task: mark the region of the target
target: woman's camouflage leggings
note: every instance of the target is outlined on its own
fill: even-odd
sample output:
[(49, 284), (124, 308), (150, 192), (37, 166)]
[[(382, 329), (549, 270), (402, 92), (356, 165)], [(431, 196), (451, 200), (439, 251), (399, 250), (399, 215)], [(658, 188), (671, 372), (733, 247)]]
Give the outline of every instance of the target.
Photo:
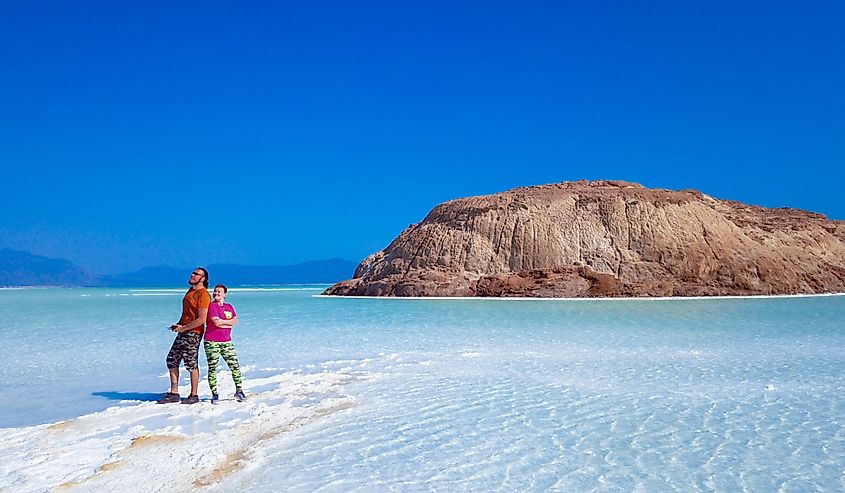
[(223, 342), (205, 341), (204, 345), (208, 364), (208, 381), (212, 394), (217, 394), (217, 364), (221, 355), (231, 371), (232, 377), (237, 390), (242, 389), (242, 375), (240, 369), (236, 351), (231, 341)]

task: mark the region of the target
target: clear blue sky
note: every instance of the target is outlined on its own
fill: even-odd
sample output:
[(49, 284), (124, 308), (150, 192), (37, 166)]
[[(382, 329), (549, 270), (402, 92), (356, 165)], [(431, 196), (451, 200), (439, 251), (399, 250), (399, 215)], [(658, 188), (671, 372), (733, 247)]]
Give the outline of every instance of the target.
[(622, 179), (664, 189), (696, 188), (713, 196), (773, 207), (796, 206), (845, 220), (841, 189), (845, 154), (845, 2), (395, 2), (125, 2), (121, 1), (0, 2), (0, 162), (4, 185), (0, 200), (0, 246), (72, 260), (96, 272), (124, 272), (148, 265), (189, 266), (212, 263), (284, 264), (336, 256), (356, 261), (381, 248), (440, 202), (457, 197), (492, 193), (519, 186), (583, 179)]

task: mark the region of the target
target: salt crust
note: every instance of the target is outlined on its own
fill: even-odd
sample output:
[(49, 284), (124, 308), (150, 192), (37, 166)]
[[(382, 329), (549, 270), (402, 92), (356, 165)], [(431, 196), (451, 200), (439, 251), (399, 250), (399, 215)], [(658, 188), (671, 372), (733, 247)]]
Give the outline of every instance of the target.
[[(259, 452), (262, 444), (324, 416), (354, 407), (357, 401), (343, 391), (348, 384), (371, 376), (334, 370), (330, 371), (324, 367), (323, 371), (306, 374), (265, 370), (256, 372), (265, 376), (246, 378), (247, 402), (237, 402), (231, 397), (234, 391), (229, 372), (221, 371), (218, 378), (222, 400), (219, 405), (211, 405), (207, 397), (210, 393), (205, 381), (199, 389), (203, 402), (193, 405), (165, 404), (135, 401), (125, 402), (100, 412), (61, 422), (22, 428), (0, 429), (0, 491), (39, 492), (48, 490), (113, 492), (186, 490), (184, 488), (213, 490), (217, 482), (248, 466), (252, 455)], [(188, 394), (189, 387), (180, 387), (182, 398)]]

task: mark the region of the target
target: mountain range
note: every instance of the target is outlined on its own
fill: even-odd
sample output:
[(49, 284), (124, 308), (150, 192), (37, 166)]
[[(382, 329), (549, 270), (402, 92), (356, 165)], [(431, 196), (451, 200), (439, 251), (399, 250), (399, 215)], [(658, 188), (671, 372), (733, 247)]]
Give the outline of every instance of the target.
[(96, 276), (90, 274), (80, 267), (65, 259), (53, 259), (24, 252), (7, 249), (0, 249), (0, 286), (42, 286), (46, 285), (59, 286), (88, 286), (96, 284)]
[[(73, 287), (77, 286), (100, 287), (154, 287), (183, 286), (194, 265), (179, 268), (166, 266), (146, 267), (130, 273), (111, 275), (95, 275), (66, 259), (53, 259), (21, 251), (0, 248), (0, 286), (54, 286)], [(252, 265), (218, 264), (207, 265), (211, 284), (223, 283), (229, 286), (297, 284), (329, 284), (348, 277), (355, 270), (357, 263), (341, 259), (328, 259), (289, 265), (256, 266)]]

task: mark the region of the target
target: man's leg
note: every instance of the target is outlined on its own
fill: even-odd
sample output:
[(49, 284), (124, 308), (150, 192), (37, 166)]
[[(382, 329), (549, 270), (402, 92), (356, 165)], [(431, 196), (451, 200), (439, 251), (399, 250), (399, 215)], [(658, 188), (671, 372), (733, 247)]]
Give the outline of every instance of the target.
[(198, 394), (198, 383), (199, 377), (198, 358), (199, 348), (202, 338), (202, 334), (194, 333), (185, 333), (187, 342), (184, 357), (186, 369), (189, 371), (190, 375), (191, 390), (188, 399), (196, 401), (191, 397), (196, 397)]
[(197, 396), (198, 392), (199, 370), (197, 369), (191, 371), (190, 374), (191, 390), (190, 395)]
[(178, 386), (179, 382), (179, 368), (169, 368), (169, 373), (171, 385), (170, 390), (171, 393), (178, 394), (179, 392)]
[(166, 363), (168, 370), (171, 385), (170, 390), (167, 394), (157, 401), (160, 404), (172, 403), (180, 401), (178, 386), (179, 378), (179, 367), (182, 356), (182, 341), (178, 334), (173, 343), (166, 359)]
[(179, 369), (180, 363), (183, 357), (184, 343), (183, 339), (179, 333), (173, 342), (166, 359), (166, 363), (169, 373), (171, 387), (170, 388), (170, 393), (177, 394), (179, 393), (178, 385), (179, 383)]

